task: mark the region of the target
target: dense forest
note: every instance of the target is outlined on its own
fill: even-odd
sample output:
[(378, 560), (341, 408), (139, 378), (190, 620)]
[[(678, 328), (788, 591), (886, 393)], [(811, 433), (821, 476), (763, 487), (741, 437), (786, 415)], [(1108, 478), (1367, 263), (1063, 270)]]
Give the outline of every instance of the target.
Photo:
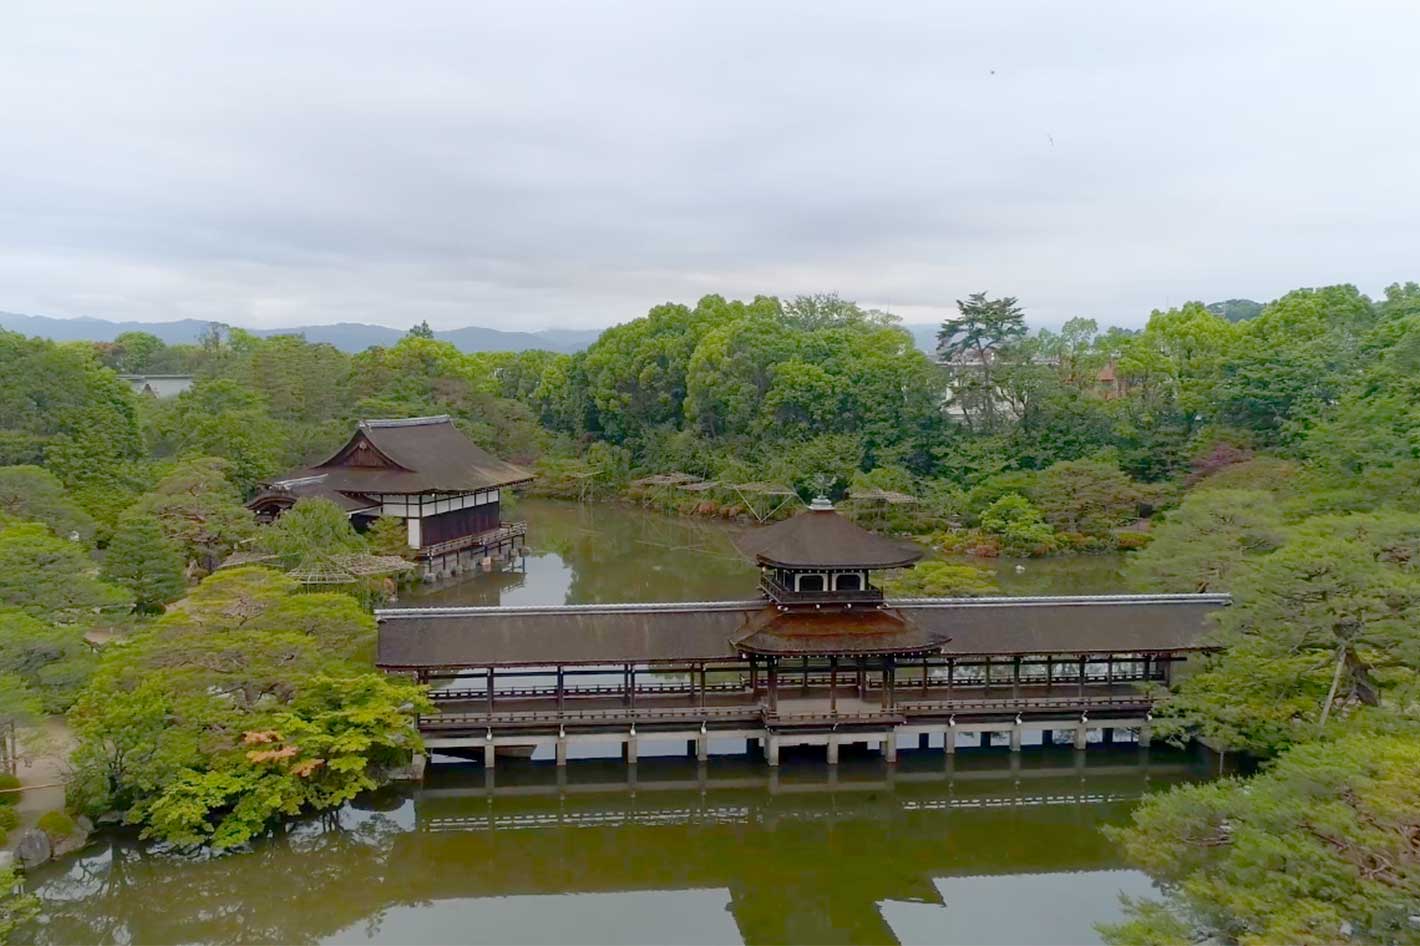
[[(258, 549), (277, 567), (314, 547), (398, 551), (397, 535), (355, 536), (339, 511), (311, 501), (259, 533), (241, 503), (262, 482), (337, 448), (357, 418), (448, 413), (481, 446), (536, 469), (548, 495), (647, 501), (638, 479), (675, 471), (722, 485), (671, 503), (685, 514), (739, 516), (746, 512), (737, 483), (783, 484), (803, 497), (889, 491), (915, 500), (889, 509), (887, 525), (949, 553), (1039, 555), (1128, 550), (1130, 590), (1233, 592), (1213, 634), (1226, 651), (1201, 661), (1161, 706), (1163, 732), (1262, 761), (1261, 775), (1168, 792), (1146, 803), (1118, 842), (1163, 884), (1164, 899), (1132, 904), (1130, 920), (1106, 932), (1118, 942), (1420, 941), (1420, 802), (1416, 716), (1420, 661), (1420, 284), (1405, 283), (1372, 300), (1350, 285), (1296, 290), (1260, 307), (1243, 299), (1153, 312), (1143, 330), (1108, 329), (1081, 317), (1054, 331), (1030, 331), (1016, 299), (971, 295), (941, 327), (939, 358), (925, 356), (892, 316), (829, 295), (663, 305), (606, 332), (584, 352), (464, 353), (418, 326), (396, 345), (351, 355), (289, 335), (264, 338), (214, 324), (197, 345), (173, 346), (138, 332), (109, 343), (53, 343), (0, 331), (0, 721), (66, 713), (78, 740), (70, 802), (76, 812), (120, 811), (152, 836), (182, 844), (240, 845), (282, 816), (344, 802), (410, 754), (417, 690), (371, 672), (368, 591), (306, 594), (278, 567), (214, 568), (235, 551)], [(899, 587), (916, 594), (979, 594), (982, 576), (956, 561), (925, 563)], [(191, 373), (194, 386), (171, 400), (135, 395), (120, 373)]]

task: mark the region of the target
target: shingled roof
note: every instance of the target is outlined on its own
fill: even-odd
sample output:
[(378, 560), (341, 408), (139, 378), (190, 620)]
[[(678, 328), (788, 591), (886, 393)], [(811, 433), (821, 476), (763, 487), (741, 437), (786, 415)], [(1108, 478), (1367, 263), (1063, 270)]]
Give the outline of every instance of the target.
[(342, 492), (363, 494), (445, 492), (465, 492), (509, 486), (531, 481), (533, 473), (491, 455), (459, 432), (448, 415), (411, 418), (362, 420), (348, 442), (326, 461), (295, 474), (291, 478), (324, 476), (324, 486)]
[(741, 553), (758, 564), (795, 569), (883, 569), (909, 566), (919, 560), (924, 552), (913, 544), (890, 539), (866, 530), (834, 511), (832, 506), (817, 500), (808, 510), (770, 526), (742, 533), (732, 540)]
[(793, 654), (940, 652), (948, 656), (976, 655), (1007, 656), (1034, 654), (1163, 653), (1207, 649), (1208, 614), (1230, 602), (1227, 595), (1125, 595), (1033, 598), (915, 599), (893, 602), (881, 611), (784, 613), (762, 601), (524, 607), (394, 609), (376, 611), (379, 627), (377, 665), (389, 669), (442, 668), (511, 665), (729, 660), (743, 652)]

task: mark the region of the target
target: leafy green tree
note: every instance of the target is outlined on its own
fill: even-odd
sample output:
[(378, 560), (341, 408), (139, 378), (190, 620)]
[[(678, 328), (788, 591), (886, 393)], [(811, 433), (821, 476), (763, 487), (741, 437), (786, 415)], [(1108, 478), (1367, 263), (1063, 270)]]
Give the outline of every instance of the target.
[(42, 701), (19, 675), (0, 672), (0, 724), (7, 726), (25, 726), (31, 724), (42, 712)]
[(1040, 509), (1045, 521), (1058, 531), (1103, 536), (1137, 518), (1141, 494), (1139, 488), (1114, 465), (1098, 461), (1079, 460), (1056, 463), (1041, 473), (1029, 495)]
[(251, 512), (243, 506), (238, 488), (228, 477), (229, 461), (211, 457), (197, 457), (183, 461), (138, 501), (137, 510), (157, 518), (166, 537), (177, 545), (186, 561), (196, 563), (205, 571), (211, 572), (224, 559), (257, 535), (257, 528)]
[(1124, 944), (1208, 942), (1249, 944), (1342, 942), (1374, 944), (1418, 943), (1420, 936), (1413, 919), (1420, 896), (1420, 860), (1416, 857), (1415, 838), (1420, 835), (1420, 807), (1415, 803), (1414, 786), (1420, 778), (1420, 743), (1411, 736), (1358, 736), (1293, 748), (1263, 775), (1176, 788), (1149, 798), (1134, 812), (1131, 826), (1105, 828), (1131, 861), (1154, 877), (1167, 893), (1166, 901), (1127, 901), (1128, 920), (1101, 928), (1109, 942)]
[(304, 498), (299, 500), (271, 525), (262, 529), (259, 535), (259, 546), (264, 550), (277, 556), (286, 568), (290, 568), (312, 559), (344, 552), (365, 551), (365, 542), (353, 528), (345, 511), (331, 501), (323, 498)]
[(181, 597), (186, 587), (182, 557), (178, 549), (166, 536), (156, 516), (130, 512), (120, 519), (104, 560), (103, 575), (105, 579), (128, 590), (133, 597), (136, 609), (142, 613), (160, 613), (166, 605)]
[(1326, 500), (1328, 506), (1364, 509), (1387, 504), (1420, 505), (1420, 314), (1387, 322), (1370, 337), (1370, 345), (1377, 350), (1369, 364), (1329, 412), (1312, 429), (1302, 447), (1320, 488), (1336, 494)]
[(62, 345), (0, 331), (0, 465), (41, 464), (64, 483), (71, 497), (102, 523), (110, 524), (131, 500), (135, 487), (134, 468), (144, 453), (138, 422), (136, 397), (127, 385), (100, 365), (91, 347), (81, 343)]
[(1267, 305), (1259, 316), (1236, 325), (1240, 333), (1238, 346), (1229, 363), (1225, 382), (1218, 386), (1219, 413), (1226, 422), (1251, 431), (1261, 444), (1291, 444), (1301, 439), (1326, 406), (1336, 400), (1365, 357), (1363, 343), (1378, 319), (1371, 301), (1351, 285), (1296, 290)]
[(898, 322), (897, 317), (885, 312), (864, 309), (854, 302), (843, 299), (834, 292), (796, 296), (782, 305), (783, 320), (790, 326), (807, 331), (865, 325), (892, 325)]
[(243, 491), (251, 490), (257, 483), (270, 478), (279, 470), (284, 447), (283, 428), (269, 414), (264, 399), (256, 392), (232, 380), (219, 378), (202, 380), (167, 404), (154, 422), (155, 448), (182, 457), (220, 457), (230, 462), (230, 478)]
[(1003, 550), (1012, 555), (1044, 555), (1055, 549), (1054, 532), (1044, 520), (1040, 510), (1025, 497), (1017, 493), (1008, 493), (989, 505), (981, 514), (980, 521), (982, 530), (1001, 537)]
[(0, 515), (45, 523), (57, 536), (69, 538), (77, 535), (79, 541), (86, 543), (93, 541), (96, 526), (93, 518), (70, 498), (58, 478), (45, 469), (31, 465), (0, 467)]
[(90, 560), (84, 547), (67, 539), (60, 539), (40, 524), (24, 523), (0, 529), (0, 607), (19, 609), (34, 616), (68, 622), (77, 621), (99, 610), (127, 610), (132, 602), (125, 590), (100, 581), (96, 576), (97, 568)]
[(966, 301), (957, 300), (959, 315), (944, 321), (938, 334), (938, 356), (946, 362), (960, 365), (956, 392), (966, 406), (967, 418), (974, 414), (981, 430), (994, 430), (999, 421), (998, 393), (995, 378), (997, 360), (1013, 345), (1027, 336), (1024, 314), (1015, 297), (988, 298), (984, 292), (970, 294)]
[(429, 708), (420, 689), (366, 670), (375, 632), (373, 619), (348, 597), (336, 594), (300, 595), (296, 582), (266, 568), (236, 568), (215, 573), (190, 594), (184, 607), (135, 632), (124, 647), (107, 649), (95, 678), (70, 715), (78, 740), (73, 798), (87, 812), (119, 807), (148, 835), (183, 845), (209, 843), (223, 847), (243, 843), (282, 817), (337, 805), (375, 784), (379, 768), (404, 762), (419, 745), (412, 715)]
[(383, 516), (375, 520), (365, 534), (365, 539), (370, 552), (378, 555), (395, 556), (413, 560), (416, 551), (408, 545), (408, 528), (405, 520), (394, 516)]
[(1208, 311), (1221, 317), (1230, 322), (1241, 322), (1255, 317), (1261, 313), (1264, 307), (1261, 303), (1248, 299), (1231, 299), (1223, 301), (1211, 303), (1206, 306)]
[(1283, 547), (1246, 565), (1233, 579), (1234, 605), (1218, 613), (1215, 641), (1226, 649), (1201, 671), (1185, 680), (1162, 712), (1180, 732), (1204, 732), (1225, 748), (1268, 754), (1297, 741), (1312, 738), (1359, 707), (1392, 703), (1399, 707), (1412, 706), (1420, 689), (1420, 630), (1414, 619), (1420, 596), (1420, 515), (1389, 513), (1318, 517), (1294, 529)]
[(169, 355), (168, 346), (158, 337), (150, 333), (135, 331), (120, 333), (115, 339), (106, 358), (108, 366), (121, 373), (136, 374), (170, 372), (176, 367)]
[(1229, 591), (1239, 569), (1248, 562), (1277, 548), (1283, 542), (1282, 520), (1274, 498), (1270, 493), (1254, 490), (1205, 489), (1189, 494), (1178, 509), (1156, 528), (1152, 543), (1132, 557), (1126, 573), (1128, 584), (1145, 591), (1181, 593)]
[(20, 881), (20, 875), (11, 867), (0, 868), (0, 944), (11, 943), (11, 936), (17, 928), (40, 914), (40, 904), (38, 898), (32, 894), (25, 892)]
[(92, 674), (97, 661), (93, 648), (85, 641), (82, 627), (51, 624), (19, 611), (0, 609), (0, 675), (12, 675), (23, 683), (28, 693), (39, 699), (45, 713), (61, 713), (66, 712)]
[(884, 592), (893, 598), (932, 597), (975, 597), (996, 594), (999, 589), (990, 573), (983, 569), (972, 565), (927, 560), (884, 582)]

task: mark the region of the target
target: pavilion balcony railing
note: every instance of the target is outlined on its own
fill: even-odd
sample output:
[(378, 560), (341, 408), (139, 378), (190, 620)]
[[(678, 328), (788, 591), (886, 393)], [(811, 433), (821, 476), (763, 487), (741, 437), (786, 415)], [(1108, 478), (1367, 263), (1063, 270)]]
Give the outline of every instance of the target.
[(533, 725), (570, 723), (609, 724), (684, 722), (692, 724), (712, 720), (744, 720), (756, 717), (762, 709), (756, 704), (732, 707), (674, 708), (612, 708), (592, 710), (588, 709), (543, 710), (482, 713), (453, 713), (419, 717), (419, 727), (425, 731), (506, 725)]
[(763, 701), (730, 706), (683, 707), (611, 707), (592, 709), (570, 707), (529, 710), (440, 713), (419, 718), (419, 728), (425, 732), (501, 726), (557, 725), (572, 724), (601, 725), (660, 724), (682, 722), (692, 724), (715, 721), (759, 721), (769, 725), (863, 724), (870, 723), (899, 724), (912, 717), (1023, 712), (1077, 712), (1093, 710), (1145, 709), (1152, 703), (1145, 695), (1086, 695), (1063, 697), (918, 701), (904, 701), (883, 709), (848, 708), (837, 712), (831, 709), (789, 713), (767, 706)]
[[(687, 683), (676, 684), (638, 685), (635, 692), (638, 697), (667, 695), (684, 696), (701, 693), (702, 689), (698, 684), (693, 687)], [(612, 684), (568, 687), (563, 690), (564, 698), (623, 696), (628, 692), (624, 687)], [(495, 699), (555, 699), (557, 695), (556, 687), (536, 687), (495, 689)], [(468, 701), (483, 700), (487, 698), (487, 688), (453, 689), (432, 689), (428, 695), (436, 702), (447, 701)], [(742, 683), (707, 683), (702, 691), (709, 693), (725, 693), (748, 692), (748, 686)]]
[(417, 553), (420, 558), (431, 558), (475, 548), (483, 548), (504, 544), (525, 536), (527, 531), (527, 524), (523, 521), (502, 524), (496, 528), (419, 548)]
[(864, 589), (849, 591), (796, 591), (778, 580), (771, 573), (761, 573), (760, 582), (761, 589), (776, 602), (800, 604), (872, 604), (881, 603), (884, 599), (883, 591), (871, 585)]

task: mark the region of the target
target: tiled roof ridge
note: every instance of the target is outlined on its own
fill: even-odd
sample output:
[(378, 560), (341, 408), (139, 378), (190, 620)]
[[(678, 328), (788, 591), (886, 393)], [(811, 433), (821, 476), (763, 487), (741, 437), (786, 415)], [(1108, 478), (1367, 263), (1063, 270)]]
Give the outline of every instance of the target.
[[(744, 600), (649, 602), (598, 604), (494, 606), (467, 606), (379, 609), (373, 613), (380, 619), (456, 617), (490, 615), (579, 613), (664, 613), (690, 611), (761, 609), (772, 605), (764, 599)], [(1126, 594), (1104, 595), (954, 597), (891, 599), (885, 603), (887, 608), (906, 607), (967, 607), (1012, 605), (1023, 606), (1165, 604), (1231, 604), (1231, 594)]]
[(450, 415), (445, 414), (407, 418), (366, 419), (359, 421), (359, 426), (363, 428), (381, 428), (426, 426), (443, 424), (452, 422)]

